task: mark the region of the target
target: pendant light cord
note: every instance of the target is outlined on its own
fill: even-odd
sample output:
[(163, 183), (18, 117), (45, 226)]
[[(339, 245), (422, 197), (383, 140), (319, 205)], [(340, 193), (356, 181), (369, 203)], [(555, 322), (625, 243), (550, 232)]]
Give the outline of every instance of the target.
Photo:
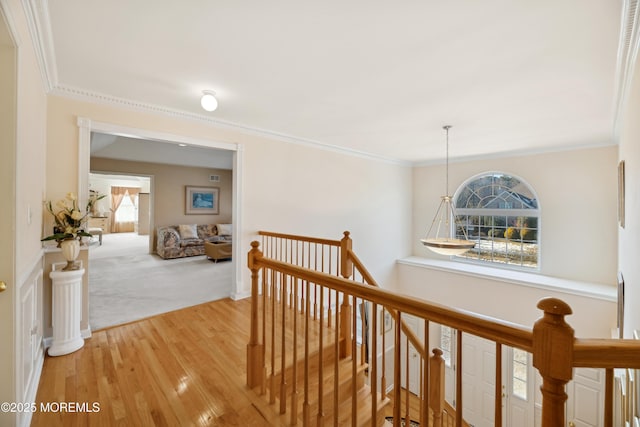
[(449, 125), (446, 125), (442, 127), (446, 132), (446, 172), (445, 195), (449, 197), (449, 190), (448, 192), (449, 186), (449, 129), (453, 126)]

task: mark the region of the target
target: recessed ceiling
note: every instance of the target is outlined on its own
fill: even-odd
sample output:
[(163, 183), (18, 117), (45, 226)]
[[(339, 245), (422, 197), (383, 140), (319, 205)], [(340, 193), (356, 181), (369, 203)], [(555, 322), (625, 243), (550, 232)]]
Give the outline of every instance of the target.
[[(452, 2), (407, 1), (393, 2), (355, 0), (346, 2), (252, 1), (192, 1), (188, 2), (67, 0), (48, 3), (44, 11), (51, 28), (43, 45), (52, 47), (48, 68), (50, 81), (56, 93), (96, 95), (104, 99), (126, 100), (135, 105), (196, 116), (211, 123), (265, 133), (288, 140), (324, 144), (387, 159), (418, 163), (444, 158), (444, 124), (453, 125), (450, 135), (450, 157), (479, 157), (613, 144), (617, 97), (616, 72), (622, 2), (607, 0), (528, 1), (520, 0), (460, 0)], [(206, 113), (199, 107), (202, 90), (215, 90), (220, 105), (214, 113)]]
[(107, 158), (141, 162), (156, 163), (231, 170), (233, 166), (233, 151), (158, 141), (102, 133), (92, 132), (90, 152), (91, 157)]

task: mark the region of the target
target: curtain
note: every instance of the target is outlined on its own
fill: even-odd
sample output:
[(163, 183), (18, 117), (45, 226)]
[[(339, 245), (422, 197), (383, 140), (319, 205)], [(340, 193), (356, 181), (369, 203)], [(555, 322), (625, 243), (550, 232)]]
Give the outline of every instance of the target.
[(135, 205), (135, 201), (137, 196), (140, 191), (140, 188), (124, 187), (120, 187), (112, 186), (111, 189), (111, 232), (115, 233), (122, 232), (133, 232), (135, 228), (135, 222), (130, 221), (124, 222), (117, 222), (115, 214), (123, 201), (124, 197), (128, 195), (132, 203)]

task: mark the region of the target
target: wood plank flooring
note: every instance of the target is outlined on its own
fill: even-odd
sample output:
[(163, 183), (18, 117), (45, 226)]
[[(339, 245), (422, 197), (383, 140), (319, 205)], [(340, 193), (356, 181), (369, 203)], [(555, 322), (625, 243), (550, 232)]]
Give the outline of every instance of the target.
[(82, 349), (69, 355), (54, 357), (46, 357), (37, 395), (37, 405), (58, 402), (74, 402), (99, 411), (90, 412), (79, 406), (80, 412), (35, 412), (31, 426), (286, 426), (285, 418), (277, 416), (264, 400), (246, 386), (246, 345), (248, 341), (250, 303), (248, 299), (237, 301), (225, 299), (157, 316), (144, 320), (95, 332)]

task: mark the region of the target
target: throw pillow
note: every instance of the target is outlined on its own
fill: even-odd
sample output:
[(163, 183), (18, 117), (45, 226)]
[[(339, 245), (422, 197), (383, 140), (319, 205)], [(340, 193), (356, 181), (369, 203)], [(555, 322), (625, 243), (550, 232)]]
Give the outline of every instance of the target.
[(181, 239), (197, 239), (198, 237), (197, 230), (197, 226), (194, 224), (190, 224), (188, 225), (180, 225), (178, 226), (178, 230), (180, 234)]
[(232, 224), (218, 224), (216, 225), (217, 229), (217, 234), (220, 235), (232, 235)]

